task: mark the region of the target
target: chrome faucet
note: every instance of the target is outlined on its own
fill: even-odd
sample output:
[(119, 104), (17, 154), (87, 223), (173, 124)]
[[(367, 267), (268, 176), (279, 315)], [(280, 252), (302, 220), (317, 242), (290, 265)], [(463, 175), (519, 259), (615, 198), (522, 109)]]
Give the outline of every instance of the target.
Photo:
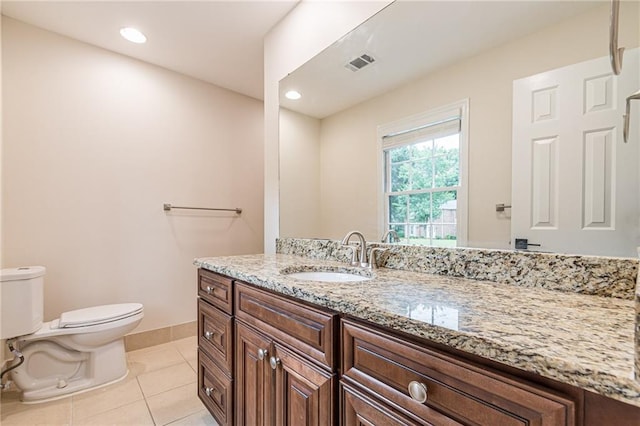
[[(352, 256), (351, 265), (356, 266), (368, 267), (370, 266), (367, 259), (367, 255), (366, 242), (365, 238), (361, 232), (357, 231), (350, 231), (343, 239), (341, 243), (344, 246), (346, 246), (352, 249)], [(358, 248), (349, 245), (350, 238), (355, 235), (359, 240), (360, 247), (356, 247)]]
[(396, 231), (394, 230), (388, 230), (383, 236), (381, 240), (384, 243), (388, 241), (390, 243), (399, 242), (400, 240), (398, 235)]

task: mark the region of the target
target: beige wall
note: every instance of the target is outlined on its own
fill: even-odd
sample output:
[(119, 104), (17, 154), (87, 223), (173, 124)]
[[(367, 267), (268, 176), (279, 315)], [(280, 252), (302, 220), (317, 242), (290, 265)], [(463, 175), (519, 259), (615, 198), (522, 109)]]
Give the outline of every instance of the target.
[(280, 136), (279, 140), (280, 158), (280, 237), (312, 238), (321, 235), (320, 220), (321, 207), (320, 198), (320, 120), (295, 112), (281, 108), (279, 117), (280, 121)]
[[(535, 35), (520, 39), (443, 69), (385, 95), (363, 103), (323, 120), (321, 124), (321, 179), (322, 233), (315, 236), (338, 239), (351, 229), (359, 229), (369, 238), (379, 238), (378, 204), (377, 200), (379, 184), (378, 169), (377, 126), (466, 98), (470, 98), (469, 185), (469, 246), (507, 247), (510, 239), (510, 221), (507, 215), (495, 213), (495, 203), (509, 203), (511, 198), (511, 109), (513, 80), (555, 68), (608, 54), (608, 4), (568, 21), (546, 29)], [(621, 30), (620, 45), (629, 48), (638, 46), (638, 3), (624, 3), (621, 12)]]
[(345, 1), (329, 2), (303, 1), (266, 35), (264, 46), (264, 76), (265, 80), (264, 117), (265, 142), (264, 161), (265, 172), (264, 177), (264, 200), (265, 224), (264, 249), (266, 253), (273, 253), (275, 249), (275, 240), (279, 235), (279, 151), (278, 147), (279, 133), (278, 127), (279, 119), (278, 82), (288, 74), (390, 3), (388, 0), (381, 1)]
[[(45, 283), (45, 319), (51, 319), (67, 310), (109, 303), (137, 301), (145, 305), (145, 318), (137, 332), (192, 321), (196, 319), (196, 268), (191, 264), (194, 257), (263, 252), (263, 103), (236, 93), (145, 63), (39, 29), (4, 17), (2, 31), (3, 86), (2, 229), (2, 267), (39, 264), (48, 267)], [(176, 205), (244, 208), (240, 218), (231, 213), (163, 212), (164, 201)]]

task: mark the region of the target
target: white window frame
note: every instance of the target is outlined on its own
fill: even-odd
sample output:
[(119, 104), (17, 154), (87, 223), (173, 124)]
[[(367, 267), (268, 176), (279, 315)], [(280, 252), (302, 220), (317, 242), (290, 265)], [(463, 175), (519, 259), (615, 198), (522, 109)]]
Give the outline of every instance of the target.
[(459, 186), (455, 188), (457, 192), (457, 208), (456, 212), (457, 230), (456, 243), (457, 247), (466, 246), (468, 242), (468, 150), (469, 128), (469, 99), (467, 98), (447, 105), (410, 116), (388, 123), (377, 126), (378, 160), (378, 178), (379, 188), (378, 193), (379, 213), (379, 228), (382, 235), (388, 228), (388, 219), (389, 215), (387, 199), (385, 195), (385, 167), (385, 150), (389, 148), (385, 146), (384, 140), (385, 136), (401, 133), (440, 122), (458, 115), (460, 119), (460, 179)]

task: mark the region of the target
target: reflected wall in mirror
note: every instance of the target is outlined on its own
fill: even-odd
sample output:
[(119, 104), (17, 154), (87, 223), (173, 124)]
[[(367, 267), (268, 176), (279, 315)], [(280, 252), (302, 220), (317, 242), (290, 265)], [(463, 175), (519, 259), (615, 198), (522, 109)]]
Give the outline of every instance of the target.
[[(280, 82), (281, 94), (292, 88), (302, 93), (302, 99), (294, 103), (281, 97), (280, 124), (280, 237), (341, 239), (349, 230), (358, 229), (371, 241), (379, 240), (384, 230), (384, 210), (382, 201), (380, 151), (377, 128), (388, 123), (469, 98), (468, 167), (468, 247), (512, 248), (510, 209), (496, 213), (496, 204), (512, 204), (512, 123), (513, 85), (515, 80), (608, 55), (609, 2), (395, 2)], [(619, 45), (631, 49), (640, 46), (640, 10), (638, 2), (621, 2)], [(638, 125), (640, 114), (633, 109), (634, 136), (626, 146), (616, 142), (617, 157), (622, 159), (629, 148), (637, 163)], [(376, 60), (356, 73), (345, 65), (364, 53)], [(635, 252), (601, 252), (596, 244), (570, 252), (634, 257)], [(632, 219), (636, 225), (634, 236), (636, 242), (640, 215), (636, 209)], [(627, 179), (638, 181), (637, 166)]]

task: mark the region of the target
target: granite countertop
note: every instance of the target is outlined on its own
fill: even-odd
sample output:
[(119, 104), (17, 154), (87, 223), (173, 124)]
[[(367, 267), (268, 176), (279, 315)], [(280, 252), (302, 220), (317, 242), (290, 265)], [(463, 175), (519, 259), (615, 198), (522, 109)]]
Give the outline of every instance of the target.
[[(396, 330), (422, 337), (457, 349), (635, 405), (640, 407), (640, 383), (633, 379), (635, 309), (633, 301), (620, 299), (522, 287), (485, 281), (381, 268), (373, 271), (350, 267), (344, 263), (311, 259), (299, 256), (276, 254), (202, 258), (194, 260), (196, 265), (249, 283), (322, 306)], [(290, 272), (305, 270), (342, 270), (371, 275), (372, 280), (346, 283), (331, 283), (299, 280), (285, 275)]]

